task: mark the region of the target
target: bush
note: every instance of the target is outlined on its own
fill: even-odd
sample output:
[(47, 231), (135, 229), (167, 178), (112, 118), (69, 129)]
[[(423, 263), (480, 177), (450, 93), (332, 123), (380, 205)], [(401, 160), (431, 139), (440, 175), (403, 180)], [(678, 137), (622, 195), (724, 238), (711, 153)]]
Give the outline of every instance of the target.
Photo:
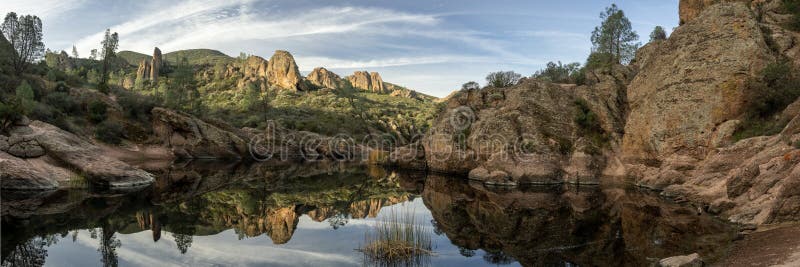
[(44, 103), (55, 108), (60, 111), (67, 114), (80, 114), (80, 104), (73, 98), (69, 94), (61, 92), (55, 92), (47, 95), (43, 100)]
[(793, 15), (793, 19), (792, 20), (788, 26), (794, 30), (800, 30), (800, 0), (783, 0), (783, 5), (787, 12)]
[(538, 79), (549, 81), (556, 83), (576, 83), (575, 78), (583, 71), (579, 63), (575, 62), (564, 65), (559, 61), (557, 64), (553, 62), (548, 62), (545, 69), (540, 70), (533, 74), (532, 77)]
[(88, 111), (89, 119), (93, 122), (97, 123), (103, 121), (107, 118), (107, 104), (101, 101), (94, 101), (90, 103), (88, 107)]
[(596, 70), (600, 69), (605, 70), (610, 70), (612, 66), (613, 59), (613, 55), (606, 53), (592, 52), (587, 59), (586, 68), (588, 70)]
[(747, 84), (748, 86), (746, 99), (751, 100), (744, 108), (744, 118), (742, 124), (734, 134), (734, 141), (756, 136), (773, 135), (781, 131), (788, 121), (777, 119), (773, 115), (782, 111), (800, 96), (800, 77), (793, 69), (790, 63), (784, 61), (770, 64), (762, 70), (760, 79), (750, 79)]
[(149, 116), (152, 109), (156, 106), (156, 102), (152, 97), (148, 96), (140, 95), (132, 93), (127, 91), (122, 90), (118, 90), (114, 93), (117, 95), (117, 101), (126, 113), (130, 119), (136, 120), (144, 122), (149, 120)]
[(521, 75), (512, 71), (499, 71), (497, 72), (493, 72), (487, 75), (486, 79), (487, 85), (492, 87), (499, 88), (503, 88), (515, 85), (518, 83), (521, 78)]
[(579, 134), (584, 137), (595, 146), (586, 151), (591, 154), (596, 154), (600, 151), (595, 149), (604, 146), (608, 143), (608, 136), (596, 115), (589, 107), (585, 100), (579, 99), (575, 101), (577, 112), (574, 118), (574, 121), (578, 127)]
[(116, 145), (120, 144), (124, 136), (125, 132), (122, 126), (118, 123), (111, 121), (104, 121), (97, 125), (95, 129), (95, 137), (99, 140), (103, 142)]

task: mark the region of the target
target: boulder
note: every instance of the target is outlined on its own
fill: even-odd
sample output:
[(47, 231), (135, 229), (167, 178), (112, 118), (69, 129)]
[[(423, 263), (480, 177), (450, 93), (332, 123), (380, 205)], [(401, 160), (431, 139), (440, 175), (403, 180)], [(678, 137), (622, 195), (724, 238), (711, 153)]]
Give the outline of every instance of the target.
[(664, 267), (701, 267), (706, 266), (702, 259), (697, 253), (692, 253), (694, 254), (679, 256), (675, 256), (663, 259), (659, 261), (659, 266)]
[(300, 73), (297, 65), (293, 57), (289, 52), (281, 50), (277, 50), (270, 59), (267, 66), (267, 76), (270, 84), (285, 89), (303, 91), (308, 89), (303, 82), (303, 77)]
[(8, 154), (4, 152), (0, 151), (0, 179), (0, 187), (4, 190), (49, 190), (56, 189), (59, 185), (52, 175), (52, 173), (37, 167), (22, 159)]
[(29, 135), (13, 135), (7, 139), (7, 148), (2, 150), (9, 154), (21, 158), (33, 158), (43, 156), (45, 153), (44, 149), (39, 145), (38, 141), (36, 141), (35, 136)]
[(144, 81), (144, 80), (148, 80), (150, 79), (151, 71), (151, 61), (150, 61), (146, 59), (142, 59), (138, 66), (136, 74), (137, 80)]
[(306, 79), (312, 84), (316, 86), (321, 88), (340, 89), (342, 80), (338, 75), (322, 67), (316, 67), (312, 72), (307, 75)]
[(201, 120), (189, 114), (182, 112), (161, 108), (154, 108), (152, 111), (154, 132), (164, 145), (171, 149), (174, 155), (180, 158), (201, 159), (239, 159), (248, 155), (248, 140), (240, 133), (231, 132), (232, 127), (226, 130)]

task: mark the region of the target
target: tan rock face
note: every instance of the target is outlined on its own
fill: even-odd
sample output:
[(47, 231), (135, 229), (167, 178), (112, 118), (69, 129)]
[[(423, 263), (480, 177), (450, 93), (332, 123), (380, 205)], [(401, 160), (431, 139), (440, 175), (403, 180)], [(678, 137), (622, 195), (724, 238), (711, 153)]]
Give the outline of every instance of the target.
[(267, 71), (267, 75), (269, 83), (284, 89), (298, 90), (302, 91), (307, 89), (303, 82), (303, 78), (293, 57), (289, 52), (281, 50), (277, 50), (268, 62)]
[(148, 59), (143, 59), (139, 64), (137, 71), (137, 79), (140, 80), (148, 80), (150, 79), (151, 69), (151, 61), (146, 60)]
[(160, 73), (163, 68), (164, 62), (163, 64), (162, 54), (159, 48), (155, 47), (151, 61), (150, 67), (150, 78), (154, 84), (158, 84), (158, 77)]
[(716, 127), (723, 122), (739, 117), (745, 104), (746, 80), (756, 75), (773, 59), (765, 42), (755, 18), (744, 3), (724, 3), (710, 7), (692, 22), (678, 28), (669, 39), (647, 50), (650, 54), (642, 57), (648, 58), (641, 66), (638, 74), (628, 86), (627, 97), (630, 108), (622, 148), (625, 157), (634, 160), (649, 160), (664, 155), (678, 152), (696, 157), (703, 156)]
[(347, 79), (352, 85), (355, 88), (368, 91), (372, 88), (371, 82), (371, 78), (369, 73), (365, 71), (357, 71), (352, 75), (347, 77)]
[(262, 57), (256, 56), (249, 56), (242, 67), (242, 71), (244, 72), (245, 77), (267, 77), (268, 61)]
[(384, 93), (384, 86), (383, 81), (379, 73), (375, 72), (371, 72), (370, 75), (370, 89), (372, 92), (379, 93)]
[(334, 73), (322, 67), (318, 67), (313, 70), (306, 78), (310, 83), (314, 85), (322, 88), (339, 89), (342, 81), (341, 77)]
[(177, 157), (184, 158), (209, 158), (236, 159), (240, 158), (248, 153), (247, 146), (247, 140), (231, 131), (210, 124), (186, 113), (160, 108), (156, 108), (152, 110), (153, 118), (153, 124), (154, 131), (158, 137), (162, 140), (164, 145), (168, 146)]

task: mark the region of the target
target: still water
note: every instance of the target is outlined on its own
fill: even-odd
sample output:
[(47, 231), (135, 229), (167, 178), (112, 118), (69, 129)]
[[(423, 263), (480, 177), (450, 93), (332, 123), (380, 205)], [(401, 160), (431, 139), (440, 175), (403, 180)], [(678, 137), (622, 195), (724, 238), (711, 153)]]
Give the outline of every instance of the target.
[(461, 178), (417, 173), (403, 173), (372, 166), (352, 166), (337, 164), (264, 164), (248, 165), (201, 162), (177, 164), (159, 171), (157, 183), (144, 188), (113, 192), (91, 188), (63, 190), (35, 195), (6, 192), (2, 194), (2, 265), (7, 266), (332, 266), (394, 265), (398, 263), (368, 261), (360, 250), (366, 243), (365, 236), (380, 221), (392, 214), (413, 215), (414, 222), (431, 235), (432, 254), (416, 264), (438, 266), (647, 266), (661, 258), (698, 252), (711, 262), (725, 256), (737, 231), (734, 227), (716, 218), (698, 212), (694, 207), (671, 202), (656, 195), (617, 183), (587, 187), (565, 186), (544, 186), (510, 189), (488, 188)]

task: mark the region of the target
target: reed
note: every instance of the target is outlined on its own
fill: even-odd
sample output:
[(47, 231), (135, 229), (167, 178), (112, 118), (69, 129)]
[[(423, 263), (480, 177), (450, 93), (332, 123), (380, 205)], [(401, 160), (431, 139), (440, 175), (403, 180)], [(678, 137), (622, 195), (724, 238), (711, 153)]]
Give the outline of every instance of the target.
[(383, 220), (378, 221), (365, 235), (365, 245), (358, 249), (364, 254), (364, 261), (365, 265), (379, 266), (422, 266), (429, 265), (430, 256), (434, 255), (432, 248), (432, 232), (422, 224), (417, 221), (412, 210), (406, 210), (399, 212), (392, 210), (388, 217)]

